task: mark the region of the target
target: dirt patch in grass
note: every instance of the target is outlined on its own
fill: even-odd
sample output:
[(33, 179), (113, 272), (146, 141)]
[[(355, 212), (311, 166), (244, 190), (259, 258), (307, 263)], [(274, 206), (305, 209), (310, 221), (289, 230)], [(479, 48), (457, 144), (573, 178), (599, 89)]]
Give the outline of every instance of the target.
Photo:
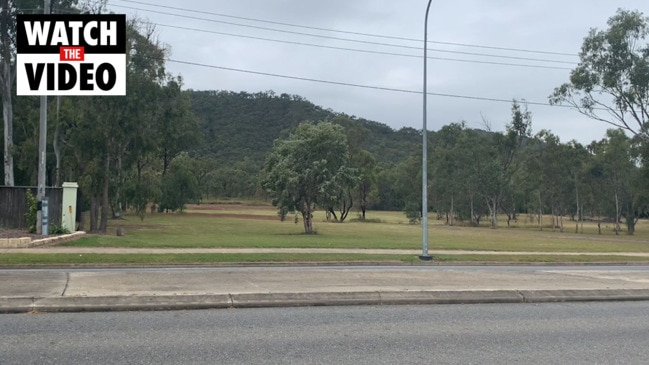
[(271, 206), (267, 206), (259, 205), (261, 206), (242, 205), (220, 204), (199, 204), (201, 205), (193, 204), (189, 204), (185, 207), (190, 210), (276, 210), (276, 208)]
[(25, 230), (13, 229), (0, 229), (0, 238), (14, 238), (29, 237), (32, 239), (39, 239), (43, 237), (40, 235), (29, 233), (29, 232)]
[(281, 219), (277, 216), (266, 215), (244, 214), (222, 213), (182, 213), (186, 216), (207, 217), (237, 218), (242, 219), (270, 220), (277, 221)]

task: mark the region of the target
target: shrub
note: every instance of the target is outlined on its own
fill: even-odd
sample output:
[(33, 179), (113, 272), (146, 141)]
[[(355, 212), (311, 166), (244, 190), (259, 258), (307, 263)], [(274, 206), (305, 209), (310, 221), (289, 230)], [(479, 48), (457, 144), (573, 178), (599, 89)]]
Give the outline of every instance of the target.
[(52, 224), (49, 230), (50, 235), (51, 234), (69, 234), (70, 232), (68, 229), (62, 226), (59, 226)]
[(418, 204), (410, 202), (408, 203), (407, 203), (404, 209), (404, 212), (409, 221), (410, 224), (419, 224), (421, 221), (421, 210)]
[(27, 190), (26, 193), (27, 204), (28, 208), (26, 214), (25, 212), (25, 216), (29, 229), (30, 234), (36, 232), (37, 219), (37, 215), (38, 203), (36, 197), (32, 194), (31, 190)]

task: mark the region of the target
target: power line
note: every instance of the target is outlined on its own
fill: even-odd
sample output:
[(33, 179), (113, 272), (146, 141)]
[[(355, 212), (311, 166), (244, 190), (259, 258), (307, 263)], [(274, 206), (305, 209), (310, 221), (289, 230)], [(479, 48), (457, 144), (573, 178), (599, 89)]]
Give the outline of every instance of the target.
[[(289, 44), (329, 49), (366, 53), (375, 54), (406, 57), (422, 59), (421, 55), (415, 55), (399, 53), (377, 51), (340, 47), (322, 45), (300, 42), (290, 41), (244, 35), (201, 29), (150, 22), (146, 22), (149, 24), (169, 28), (208, 33), (236, 37), (250, 39)], [(447, 61), (472, 63), (496, 65), (525, 67), (530, 68), (552, 69), (561, 70), (571, 70), (571, 68), (553, 66), (535, 65), (497, 62), (476, 60), (472, 60), (449, 58), (428, 56), (428, 59), (442, 60)]]
[[(366, 44), (392, 47), (418, 50), (422, 50), (422, 47), (409, 46), (386, 43), (367, 41), (345, 38), (320, 35), (291, 31), (256, 26), (237, 23), (223, 21), (212, 19), (166, 12), (119, 5), (112, 5), (116, 7), (159, 14), (204, 21), (256, 29), (297, 35), (314, 37), (342, 41)], [(430, 51), (477, 56), (518, 60), (555, 63), (575, 65), (575, 63), (570, 61), (551, 60), (535, 58), (499, 55), (470, 52), (435, 49), (428, 49)]]
[[(131, 0), (116, 0), (122, 2), (139, 4), (153, 7), (162, 8), (187, 12), (204, 14), (216, 16), (257, 22), (292, 27), (331, 32), (379, 38), (419, 42), (423, 42), (423, 40), (419, 39), (386, 35), (373, 34), (369, 33), (357, 32), (303, 25), (273, 21), (261, 19), (238, 16), (193, 9), (189, 9)], [(436, 41), (430, 40), (428, 43), (487, 49), (510, 51), (518, 52), (543, 54), (565, 56), (577, 57), (577, 54), (551, 51), (534, 50), (517, 48), (504, 47), (480, 45), (454, 42)]]
[[(415, 58), (422, 58), (418, 55), (368, 50), (353, 48), (340, 47), (321, 45), (309, 43), (274, 39), (230, 33), (194, 28), (171, 25), (147, 21), (143, 22), (148, 24), (163, 27), (222, 35), (242, 38), (259, 40), (280, 43), (307, 46), (320, 48), (375, 54)], [(471, 63), (494, 65), (543, 69), (566, 70), (572, 70), (571, 68), (554, 66), (536, 65), (498, 62), (491, 61), (459, 59), (443, 57), (427, 56), (428, 59), (456, 62)], [(59, 12), (73, 13), (72, 11), (64, 9), (53, 9)]]
[[(347, 82), (343, 82), (311, 78), (256, 71), (220, 66), (188, 61), (178, 60), (170, 58), (165, 58), (164, 61), (175, 63), (229, 71), (258, 75), (280, 78), (303, 81), (313, 82), (326, 84), (370, 89), (413, 94), (421, 94), (421, 91), (385, 87), (359, 84)], [(453, 94), (428, 92), (427, 95), (463, 99), (497, 102), (513, 103), (511, 99), (503, 99)], [(526, 104), (550, 107), (555, 107), (572, 108), (567, 105), (551, 105), (548, 103), (525, 101)]]

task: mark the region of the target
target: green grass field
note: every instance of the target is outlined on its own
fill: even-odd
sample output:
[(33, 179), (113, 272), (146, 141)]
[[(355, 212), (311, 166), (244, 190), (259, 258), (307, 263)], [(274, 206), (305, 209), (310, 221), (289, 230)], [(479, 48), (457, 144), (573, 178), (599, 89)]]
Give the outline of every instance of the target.
[[(126, 215), (125, 219), (110, 221), (109, 236), (90, 235), (67, 245), (75, 246), (159, 248), (345, 248), (421, 249), (421, 225), (409, 225), (404, 213), (398, 212), (368, 212), (367, 218), (376, 223), (352, 221), (357, 216), (351, 213), (349, 221), (342, 224), (326, 222), (324, 212), (317, 212), (313, 218), (317, 235), (303, 235), (301, 223), (295, 223), (292, 215), (283, 222), (276, 219), (276, 211), (268, 207), (218, 206), (189, 206), (185, 213), (147, 215), (144, 221), (134, 216)], [(583, 234), (575, 234), (575, 223), (564, 220), (565, 228), (563, 233), (546, 228), (542, 231), (533, 223), (526, 223), (524, 216), (510, 229), (502, 219), (502, 228), (491, 229), (486, 226), (478, 227), (447, 226), (431, 217), (429, 233), (429, 250), (441, 249), (552, 252), (649, 252), (649, 223), (642, 221), (638, 226), (636, 235), (614, 234), (611, 225), (602, 225), (603, 235), (598, 235), (595, 223), (585, 223)], [(117, 238), (114, 233), (117, 226), (123, 227), (127, 235)]]

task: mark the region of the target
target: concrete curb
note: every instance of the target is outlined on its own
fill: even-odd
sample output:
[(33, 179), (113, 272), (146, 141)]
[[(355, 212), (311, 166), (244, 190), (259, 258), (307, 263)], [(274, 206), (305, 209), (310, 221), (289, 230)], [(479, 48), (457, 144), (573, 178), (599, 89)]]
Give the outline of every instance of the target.
[(649, 289), (605, 289), (603, 290), (522, 290), (517, 292), (523, 297), (524, 302), (529, 303), (556, 302), (600, 301), (640, 301), (649, 300)]
[(273, 307), (370, 305), (419, 305), (444, 304), (513, 303), (583, 302), (588, 301), (649, 301), (649, 289), (610, 290), (478, 290), (456, 291), (384, 291), (348, 292), (265, 293), (214, 294), (192, 295), (128, 296), (68, 297), (8, 297), (0, 298), (0, 313), (57, 312), (142, 311), (149, 310), (176, 310)]

